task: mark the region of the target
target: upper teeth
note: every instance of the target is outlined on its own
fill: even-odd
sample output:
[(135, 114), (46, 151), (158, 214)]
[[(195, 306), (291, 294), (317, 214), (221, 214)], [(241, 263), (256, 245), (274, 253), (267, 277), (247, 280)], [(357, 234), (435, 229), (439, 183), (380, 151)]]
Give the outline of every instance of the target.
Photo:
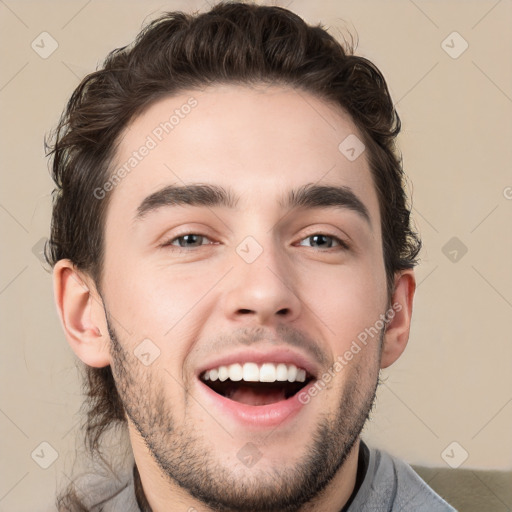
[(260, 365), (251, 362), (247, 362), (242, 365), (237, 363), (208, 370), (203, 375), (204, 380), (216, 381), (217, 380), (224, 381), (229, 378), (232, 381), (261, 382), (273, 382), (277, 381), (286, 382), (305, 382), (306, 376), (306, 371), (297, 367), (293, 364), (287, 364), (281, 363), (277, 364), (271, 363), (264, 363)]

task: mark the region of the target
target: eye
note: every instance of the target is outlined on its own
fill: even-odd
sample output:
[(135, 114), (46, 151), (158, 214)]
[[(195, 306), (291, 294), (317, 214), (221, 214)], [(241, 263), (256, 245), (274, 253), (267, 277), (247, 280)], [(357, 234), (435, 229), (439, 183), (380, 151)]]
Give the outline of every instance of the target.
[[(329, 249), (333, 246), (332, 242), (335, 241), (341, 248), (346, 249), (350, 249), (347, 243), (339, 238), (334, 236), (320, 233), (316, 233), (305, 238), (302, 240), (308, 240), (312, 244), (318, 244), (320, 248)], [(298, 245), (303, 245), (302, 243)]]
[[(162, 245), (164, 247), (172, 246), (178, 249), (197, 248), (208, 244), (209, 238), (204, 235), (196, 233), (188, 233), (171, 239)], [(346, 242), (335, 236), (320, 233), (316, 233), (303, 239), (309, 241), (312, 248), (316, 244), (319, 249), (330, 249), (337, 246), (336, 244), (340, 247), (348, 250), (349, 246)], [(298, 245), (304, 246), (302, 243)]]
[[(194, 248), (199, 247), (203, 245), (208, 245), (201, 242), (209, 239), (208, 237), (195, 233), (189, 233), (176, 237), (163, 244), (163, 247), (171, 246), (179, 248)], [(175, 242), (179, 242), (177, 246)]]

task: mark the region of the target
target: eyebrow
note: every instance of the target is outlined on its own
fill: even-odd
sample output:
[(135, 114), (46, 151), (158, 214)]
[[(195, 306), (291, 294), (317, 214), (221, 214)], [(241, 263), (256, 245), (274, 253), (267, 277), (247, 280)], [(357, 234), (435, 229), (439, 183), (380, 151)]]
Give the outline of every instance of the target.
[[(139, 206), (134, 221), (142, 220), (147, 214), (163, 207), (173, 207), (186, 205), (204, 207), (225, 207), (236, 210), (239, 199), (231, 190), (217, 185), (196, 183), (181, 186), (173, 185), (167, 186), (151, 194), (144, 199)], [(292, 190), (283, 198), (279, 200), (278, 204), (282, 209), (291, 210), (298, 208), (314, 209), (319, 208), (339, 208), (351, 210), (356, 213), (371, 226), (371, 220), (368, 210), (364, 204), (349, 187), (341, 186), (323, 186), (312, 184), (308, 184)]]

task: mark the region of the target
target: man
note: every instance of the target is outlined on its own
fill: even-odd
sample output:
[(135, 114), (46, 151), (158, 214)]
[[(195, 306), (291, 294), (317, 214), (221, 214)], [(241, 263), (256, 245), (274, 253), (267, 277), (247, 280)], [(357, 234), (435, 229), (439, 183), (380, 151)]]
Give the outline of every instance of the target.
[(314, 511), (397, 510), (444, 511), (453, 510), (404, 463), (379, 450), (368, 448), (359, 436), (373, 406), (380, 371), (400, 357), (408, 341), (415, 282), (413, 269), (421, 243), (411, 228), (400, 162), (393, 145), (401, 126), (382, 76), (373, 64), (343, 48), (322, 28), (309, 26), (289, 10), (225, 2), (198, 16), (168, 12), (145, 28), (132, 46), (110, 53), (102, 69), (86, 77), (74, 93), (59, 124), (52, 149), (54, 178), (57, 185), (48, 258), (53, 266), (56, 303), (68, 343), (85, 366), (88, 403), (86, 437), (91, 453), (100, 453), (101, 436), (115, 426), (126, 427), (134, 457), (127, 474), (103, 479), (80, 479), (58, 499), (59, 510), (246, 511)]

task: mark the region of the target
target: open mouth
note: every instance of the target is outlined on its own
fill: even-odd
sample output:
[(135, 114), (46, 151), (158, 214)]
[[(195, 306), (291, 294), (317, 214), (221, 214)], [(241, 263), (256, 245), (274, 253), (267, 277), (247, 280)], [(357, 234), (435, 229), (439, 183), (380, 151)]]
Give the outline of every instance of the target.
[(254, 406), (268, 405), (289, 399), (315, 379), (304, 370), (292, 365), (265, 363), (259, 366), (254, 363), (246, 363), (242, 365), (239, 364), (221, 367), (203, 372), (200, 376), (200, 380), (216, 393), (226, 398), (239, 403)]

